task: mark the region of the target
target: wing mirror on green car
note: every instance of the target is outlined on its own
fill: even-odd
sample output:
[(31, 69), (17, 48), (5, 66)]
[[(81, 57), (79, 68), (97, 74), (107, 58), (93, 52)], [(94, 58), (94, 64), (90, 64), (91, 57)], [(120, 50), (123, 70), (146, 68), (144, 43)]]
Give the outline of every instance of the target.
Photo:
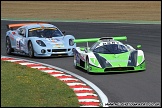
[(81, 52), (82, 51), (85, 51), (85, 47), (80, 47)]
[(85, 47), (80, 47), (81, 52), (82, 51), (85, 51), (87, 53), (88, 52), (90, 48), (88, 47), (89, 48)]
[(137, 47), (139, 50), (142, 46), (141, 45), (137, 45)]

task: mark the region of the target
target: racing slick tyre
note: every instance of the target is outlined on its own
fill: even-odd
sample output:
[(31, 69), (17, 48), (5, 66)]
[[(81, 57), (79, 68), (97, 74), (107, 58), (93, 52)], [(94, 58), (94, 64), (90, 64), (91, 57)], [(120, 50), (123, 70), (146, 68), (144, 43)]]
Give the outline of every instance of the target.
[(76, 61), (76, 55), (74, 53), (74, 66), (77, 70), (78, 68)]
[(7, 37), (6, 40), (6, 52), (9, 56), (13, 51), (13, 50), (11, 46), (11, 43), (9, 37)]
[(34, 56), (34, 51), (33, 46), (31, 40), (28, 45), (29, 57), (33, 58)]
[(86, 60), (85, 67), (88, 74), (90, 74), (90, 70), (89, 63), (89, 59), (87, 58)]

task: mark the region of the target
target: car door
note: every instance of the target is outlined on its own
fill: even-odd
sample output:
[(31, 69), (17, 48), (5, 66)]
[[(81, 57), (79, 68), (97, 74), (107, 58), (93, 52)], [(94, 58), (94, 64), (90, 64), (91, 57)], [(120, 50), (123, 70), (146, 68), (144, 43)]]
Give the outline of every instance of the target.
[(25, 27), (22, 27), (18, 29), (18, 36), (15, 38), (16, 48), (18, 51), (25, 51), (26, 49), (26, 38), (27, 34), (26, 36), (27, 32), (26, 34), (27, 31)]

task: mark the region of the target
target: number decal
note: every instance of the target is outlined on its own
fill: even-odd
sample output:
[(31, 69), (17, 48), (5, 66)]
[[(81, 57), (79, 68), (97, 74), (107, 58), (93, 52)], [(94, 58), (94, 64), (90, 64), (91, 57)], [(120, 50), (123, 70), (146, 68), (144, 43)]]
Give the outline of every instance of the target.
[(20, 49), (20, 38), (19, 38), (17, 39), (16, 40), (16, 49)]

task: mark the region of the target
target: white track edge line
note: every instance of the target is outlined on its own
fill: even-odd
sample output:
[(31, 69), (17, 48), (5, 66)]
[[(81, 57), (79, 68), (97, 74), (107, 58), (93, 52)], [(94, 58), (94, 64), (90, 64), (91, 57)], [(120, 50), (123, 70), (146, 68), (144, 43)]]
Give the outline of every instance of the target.
[[(100, 98), (102, 102), (103, 107), (108, 107), (106, 104), (108, 103), (108, 99), (106, 95), (94, 84), (86, 79), (76, 74), (64, 69), (54, 66), (47, 64), (34, 61), (23, 59), (19, 58), (15, 58), (18, 59), (23, 60), (35, 63), (38, 63), (46, 66), (51, 67), (64, 72), (69, 74), (79, 79), (84, 82), (96, 91)], [(16, 57), (3, 56), (2, 54), (1, 57), (5, 57), (14, 58)]]

